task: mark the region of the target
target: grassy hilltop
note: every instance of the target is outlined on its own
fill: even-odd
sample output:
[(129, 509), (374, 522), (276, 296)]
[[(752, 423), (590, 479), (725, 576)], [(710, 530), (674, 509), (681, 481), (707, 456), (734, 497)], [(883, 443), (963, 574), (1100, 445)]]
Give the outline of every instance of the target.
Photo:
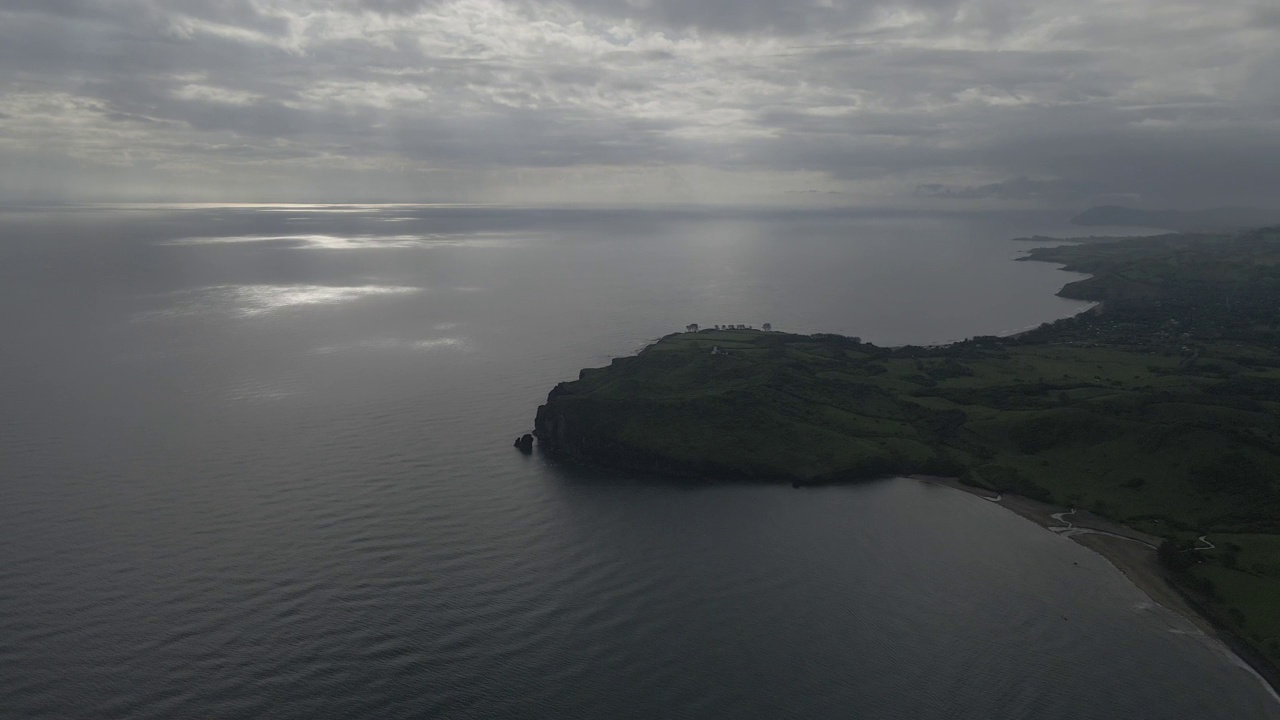
[[(686, 476), (812, 483), (916, 472), (959, 476), (969, 484), (1087, 509), (1171, 541), (1163, 554), (1182, 586), (1213, 615), (1277, 664), (1280, 654), (1280, 228), (1235, 235), (1172, 235), (1134, 239), (1092, 238), (1078, 244), (1032, 250), (1028, 259), (1057, 262), (1094, 276), (1065, 286), (1061, 295), (1103, 303), (1094, 310), (1009, 339), (982, 337), (944, 347), (881, 348), (849, 337), (732, 330), (671, 335), (640, 352), (556, 387), (538, 412), (536, 433), (544, 450), (586, 462)], [(1206, 534), (1214, 550), (1190, 550)]]

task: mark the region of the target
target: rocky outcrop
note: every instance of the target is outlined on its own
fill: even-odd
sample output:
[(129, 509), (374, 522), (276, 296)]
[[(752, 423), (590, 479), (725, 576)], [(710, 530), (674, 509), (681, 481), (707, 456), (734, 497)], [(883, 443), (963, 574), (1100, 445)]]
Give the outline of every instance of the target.
[(522, 452), (527, 454), (532, 452), (534, 444), (534, 436), (531, 434), (525, 434), (516, 439), (514, 445), (517, 448)]
[(542, 450), (553, 456), (565, 458), (581, 464), (595, 465), (616, 469), (649, 472), (662, 472), (673, 475), (689, 475), (691, 468), (680, 467), (650, 452), (638, 449), (618, 440), (611, 431), (619, 419), (610, 415), (624, 411), (620, 408), (611, 408), (589, 398), (571, 397), (570, 383), (561, 383), (549, 394), (547, 403), (539, 407), (535, 419), (534, 433)]
[(591, 417), (595, 415), (595, 403), (585, 398), (572, 397), (571, 383), (559, 383), (548, 396), (547, 403), (539, 407), (536, 414), (533, 434), (537, 439), (541, 449), (551, 455), (564, 457), (582, 463), (596, 463), (616, 465), (617, 455), (626, 455), (609, 436), (602, 424), (610, 424), (602, 417), (593, 422)]
[(570, 441), (568, 427), (560, 414), (551, 406), (550, 397), (548, 403), (538, 407), (535, 418), (533, 434), (537, 439), (542, 449), (546, 452), (553, 455), (562, 455), (571, 454), (571, 449), (576, 445)]

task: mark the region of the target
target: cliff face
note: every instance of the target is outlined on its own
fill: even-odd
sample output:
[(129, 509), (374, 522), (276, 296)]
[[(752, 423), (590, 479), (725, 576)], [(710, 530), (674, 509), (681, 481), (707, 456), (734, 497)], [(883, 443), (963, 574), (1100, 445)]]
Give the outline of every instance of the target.
[(546, 404), (539, 406), (536, 414), (533, 433), (543, 451), (556, 455), (562, 455), (578, 461), (587, 461), (590, 454), (588, 450), (593, 444), (580, 427), (575, 426), (571, 414), (565, 411), (567, 403), (555, 402), (557, 398), (571, 394), (570, 383), (560, 383), (550, 393)]
[(561, 383), (549, 394), (547, 403), (539, 407), (536, 414), (534, 434), (542, 451), (556, 457), (566, 458), (576, 463), (677, 477), (707, 477), (726, 476), (734, 472), (733, 468), (723, 467), (713, 462), (686, 462), (628, 442), (620, 431), (629, 416), (636, 414), (636, 409), (627, 403), (606, 401), (574, 394), (574, 383)]

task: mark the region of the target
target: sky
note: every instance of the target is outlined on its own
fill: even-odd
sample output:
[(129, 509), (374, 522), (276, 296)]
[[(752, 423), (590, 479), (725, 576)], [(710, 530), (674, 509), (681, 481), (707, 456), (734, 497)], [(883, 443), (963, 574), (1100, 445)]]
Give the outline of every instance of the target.
[(91, 201), (461, 202), (537, 204), (753, 204), (966, 209), (1076, 207), (1104, 204), (1190, 208), (1226, 204), (1280, 206), (1280, 5), (1273, 0), (883, 0), (112, 0), (0, 0), (0, 202)]

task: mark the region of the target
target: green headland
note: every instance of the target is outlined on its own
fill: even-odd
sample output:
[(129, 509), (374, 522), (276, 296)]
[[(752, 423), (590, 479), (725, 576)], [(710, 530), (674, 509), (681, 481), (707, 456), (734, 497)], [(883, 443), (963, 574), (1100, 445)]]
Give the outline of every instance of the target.
[(844, 336), (714, 329), (670, 335), (636, 354), (557, 386), (538, 410), (534, 432), (543, 451), (587, 463), (679, 477), (784, 482), (800, 486), (910, 473), (954, 477), (969, 486), (1089, 512), (1160, 543), (1161, 575), (1264, 672), (1280, 666), (1280, 227), (1227, 235), (1177, 234), (1130, 239), (1096, 237), (1030, 251), (1026, 259), (1053, 262), (1092, 276), (1065, 286), (1060, 295), (1099, 303), (1084, 313), (1010, 338), (978, 337), (946, 346), (885, 348)]

